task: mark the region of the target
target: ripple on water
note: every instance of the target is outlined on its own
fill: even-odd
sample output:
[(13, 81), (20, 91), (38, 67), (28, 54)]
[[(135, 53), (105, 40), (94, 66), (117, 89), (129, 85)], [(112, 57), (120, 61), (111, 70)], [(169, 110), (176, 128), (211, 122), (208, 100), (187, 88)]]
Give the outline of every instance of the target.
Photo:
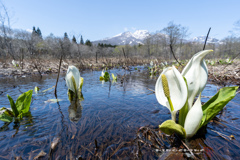
[[(83, 93), (84, 99), (81, 103), (81, 107), (77, 109), (77, 113), (71, 113), (75, 109), (70, 106), (67, 95), (67, 88), (65, 84), (64, 75), (61, 75), (58, 84), (57, 92), (59, 103), (50, 102), (49, 99), (55, 99), (54, 92), (54, 88), (43, 93), (34, 94), (32, 98), (31, 110), (31, 116), (23, 119), (18, 129), (12, 122), (5, 130), (0, 132), (0, 159), (9, 159), (15, 156), (22, 156), (24, 160), (35, 156), (43, 150), (46, 154), (50, 152), (50, 145), (54, 138), (60, 138), (59, 142), (54, 150), (51, 156), (55, 158), (59, 156), (63, 159), (70, 156), (83, 158), (90, 157), (94, 158), (99, 157), (106, 158), (110, 156), (114, 159), (140, 156), (137, 142), (136, 144), (137, 133), (140, 127), (145, 126), (155, 129), (160, 124), (171, 117), (167, 108), (159, 105), (155, 97), (147, 88), (154, 89), (155, 87), (156, 78), (150, 79), (144, 71), (139, 72), (135, 71), (130, 72), (116, 69), (109, 72), (125, 76), (122, 84), (120, 79), (109, 87), (109, 82), (103, 83), (99, 81), (100, 71), (83, 71), (80, 75), (84, 78)], [(227, 156), (234, 157), (240, 156), (236, 150), (240, 148), (239, 141), (239, 123), (239, 100), (240, 98), (239, 93), (226, 107), (218, 117), (227, 122), (221, 122), (222, 124), (211, 123), (209, 124), (205, 135), (192, 141), (198, 147), (210, 147), (215, 157)], [(42, 79), (30, 77), (17, 79), (0, 79), (0, 91), (4, 92), (0, 97), (1, 102), (0, 107), (10, 106), (6, 94), (9, 94), (15, 101), (21, 93), (38, 86), (41, 91), (50, 88), (56, 84), (56, 75), (44, 75)], [(142, 152), (150, 158), (156, 158), (164, 154), (160, 154), (152, 150), (155, 147), (142, 146)], [(202, 94), (204, 96), (213, 96), (217, 91), (219, 87), (212, 84), (208, 84)], [(229, 141), (219, 136), (217, 132), (228, 135), (233, 135), (236, 140)], [(77, 114), (78, 118), (74, 122), (70, 121), (71, 114)], [(202, 98), (202, 102), (206, 102), (209, 98)], [(204, 153), (201, 157), (206, 158), (208, 153)], [(4, 122), (0, 122), (0, 126), (3, 126)], [(224, 148), (219, 144), (225, 144)], [(98, 146), (96, 151), (96, 144)]]

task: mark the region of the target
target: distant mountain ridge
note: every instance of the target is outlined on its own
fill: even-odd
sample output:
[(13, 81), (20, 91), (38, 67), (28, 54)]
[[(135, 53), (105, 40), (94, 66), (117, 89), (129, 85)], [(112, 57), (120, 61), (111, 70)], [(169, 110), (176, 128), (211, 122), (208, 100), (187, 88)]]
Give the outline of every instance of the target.
[(105, 44), (118, 45), (126, 45), (124, 44), (134, 45), (143, 44), (143, 40), (148, 36), (151, 34), (146, 30), (138, 30), (133, 33), (132, 33), (129, 31), (121, 33), (110, 38), (106, 38), (102, 40), (93, 41), (92, 43), (95, 44), (101, 43)]
[[(137, 30), (133, 33), (129, 31), (121, 33), (112, 37), (103, 39), (101, 40), (93, 41), (92, 43), (96, 45), (99, 43), (115, 45), (124, 45), (128, 44), (129, 45), (133, 45), (144, 44), (144, 39), (151, 35), (150, 34), (147, 30)], [(194, 37), (187, 40), (184, 40), (184, 42), (191, 42), (204, 43), (206, 38), (206, 36), (197, 36), (199, 37)], [(214, 43), (218, 44), (221, 43), (219, 39), (208, 37), (207, 43)]]
[[(199, 36), (197, 37), (191, 38), (189, 41), (201, 43), (204, 43), (206, 38), (206, 36)], [(221, 43), (220, 40), (219, 40), (215, 38), (208, 37), (207, 43)]]

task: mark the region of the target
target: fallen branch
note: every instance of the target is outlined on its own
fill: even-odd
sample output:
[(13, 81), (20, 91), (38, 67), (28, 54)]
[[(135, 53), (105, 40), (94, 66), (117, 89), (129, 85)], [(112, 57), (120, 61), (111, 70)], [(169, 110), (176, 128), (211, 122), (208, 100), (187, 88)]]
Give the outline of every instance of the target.
[(154, 94), (155, 92), (155, 91), (151, 89), (147, 88), (149, 90), (153, 92)]

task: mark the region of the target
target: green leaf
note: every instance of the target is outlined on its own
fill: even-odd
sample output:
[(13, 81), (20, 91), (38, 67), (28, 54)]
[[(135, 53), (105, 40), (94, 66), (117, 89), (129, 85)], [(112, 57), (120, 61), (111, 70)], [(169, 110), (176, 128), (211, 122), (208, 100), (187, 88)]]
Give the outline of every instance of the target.
[(0, 114), (3, 113), (4, 113), (9, 116), (12, 117), (14, 117), (14, 113), (10, 110), (8, 108), (2, 107), (0, 110)]
[[(188, 112), (188, 100), (186, 100), (186, 102), (184, 106), (179, 110), (179, 124), (184, 127), (185, 120)], [(188, 90), (187, 81), (185, 77), (183, 77), (187, 87), (187, 91)]]
[(19, 96), (16, 102), (16, 106), (19, 113), (20, 112), (24, 114), (28, 112), (29, 111), (32, 97), (33, 90), (30, 90), (24, 93)]
[(213, 118), (222, 110), (227, 103), (235, 97), (238, 86), (234, 86), (236, 87), (225, 87), (220, 89), (216, 95), (215, 95), (202, 106), (203, 111), (203, 115), (200, 127), (199, 128), (203, 127), (204, 126)]
[(112, 75), (113, 81), (117, 81), (117, 76), (115, 76), (112, 72)]
[(21, 112), (18, 116), (20, 120), (23, 118), (23, 113)]
[(104, 80), (104, 79), (101, 75), (99, 79), (100, 81)]
[(185, 104), (179, 111), (179, 124), (184, 127), (185, 120), (188, 112), (188, 102), (187, 100)]
[(6, 122), (12, 122), (13, 118), (10, 116), (4, 113), (0, 114), (0, 120)]
[(105, 81), (109, 81), (110, 77), (109, 73), (107, 72), (105, 72), (104, 75), (104, 77), (103, 77)]
[(71, 78), (74, 88), (74, 93), (77, 93), (77, 87), (76, 82), (73, 76)]
[(39, 87), (35, 86), (34, 90), (36, 94), (37, 92), (38, 94), (39, 88)]
[(186, 136), (186, 132), (185, 130), (181, 125), (177, 124), (172, 120), (167, 120), (160, 125), (159, 126), (160, 130), (165, 133), (169, 135), (173, 135), (171, 134), (175, 133), (182, 137), (183, 138), (187, 137)]
[(80, 77), (80, 88), (78, 89), (82, 90), (83, 82), (84, 82), (84, 78)]
[(13, 112), (15, 117), (17, 117), (19, 114), (19, 112), (12, 98), (10, 97), (12, 96), (7, 95), (8, 98), (11, 106), (11, 108)]

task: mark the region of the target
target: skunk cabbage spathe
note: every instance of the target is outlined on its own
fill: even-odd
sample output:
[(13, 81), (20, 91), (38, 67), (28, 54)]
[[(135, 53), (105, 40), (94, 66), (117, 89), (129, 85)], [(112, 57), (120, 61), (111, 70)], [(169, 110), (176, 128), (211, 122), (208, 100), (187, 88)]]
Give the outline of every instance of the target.
[(201, 51), (195, 54), (187, 64), (185, 67), (182, 72), (182, 76), (183, 76), (186, 78), (188, 87), (188, 109), (190, 110), (191, 106), (192, 107), (194, 99), (199, 93), (203, 91), (203, 90), (206, 85), (208, 77), (208, 71), (207, 66), (204, 59), (203, 58), (209, 53), (214, 51), (212, 50), (203, 50), (205, 51)]
[[(171, 112), (172, 114), (172, 118), (175, 122), (176, 112), (179, 110), (183, 107), (186, 102), (187, 98), (187, 87), (185, 82), (182, 76), (178, 70), (173, 66), (165, 69), (163, 71), (159, 77), (156, 83), (155, 87), (155, 91), (156, 97), (159, 103), (164, 106), (168, 108)], [(168, 92), (167, 94), (165, 93)]]

